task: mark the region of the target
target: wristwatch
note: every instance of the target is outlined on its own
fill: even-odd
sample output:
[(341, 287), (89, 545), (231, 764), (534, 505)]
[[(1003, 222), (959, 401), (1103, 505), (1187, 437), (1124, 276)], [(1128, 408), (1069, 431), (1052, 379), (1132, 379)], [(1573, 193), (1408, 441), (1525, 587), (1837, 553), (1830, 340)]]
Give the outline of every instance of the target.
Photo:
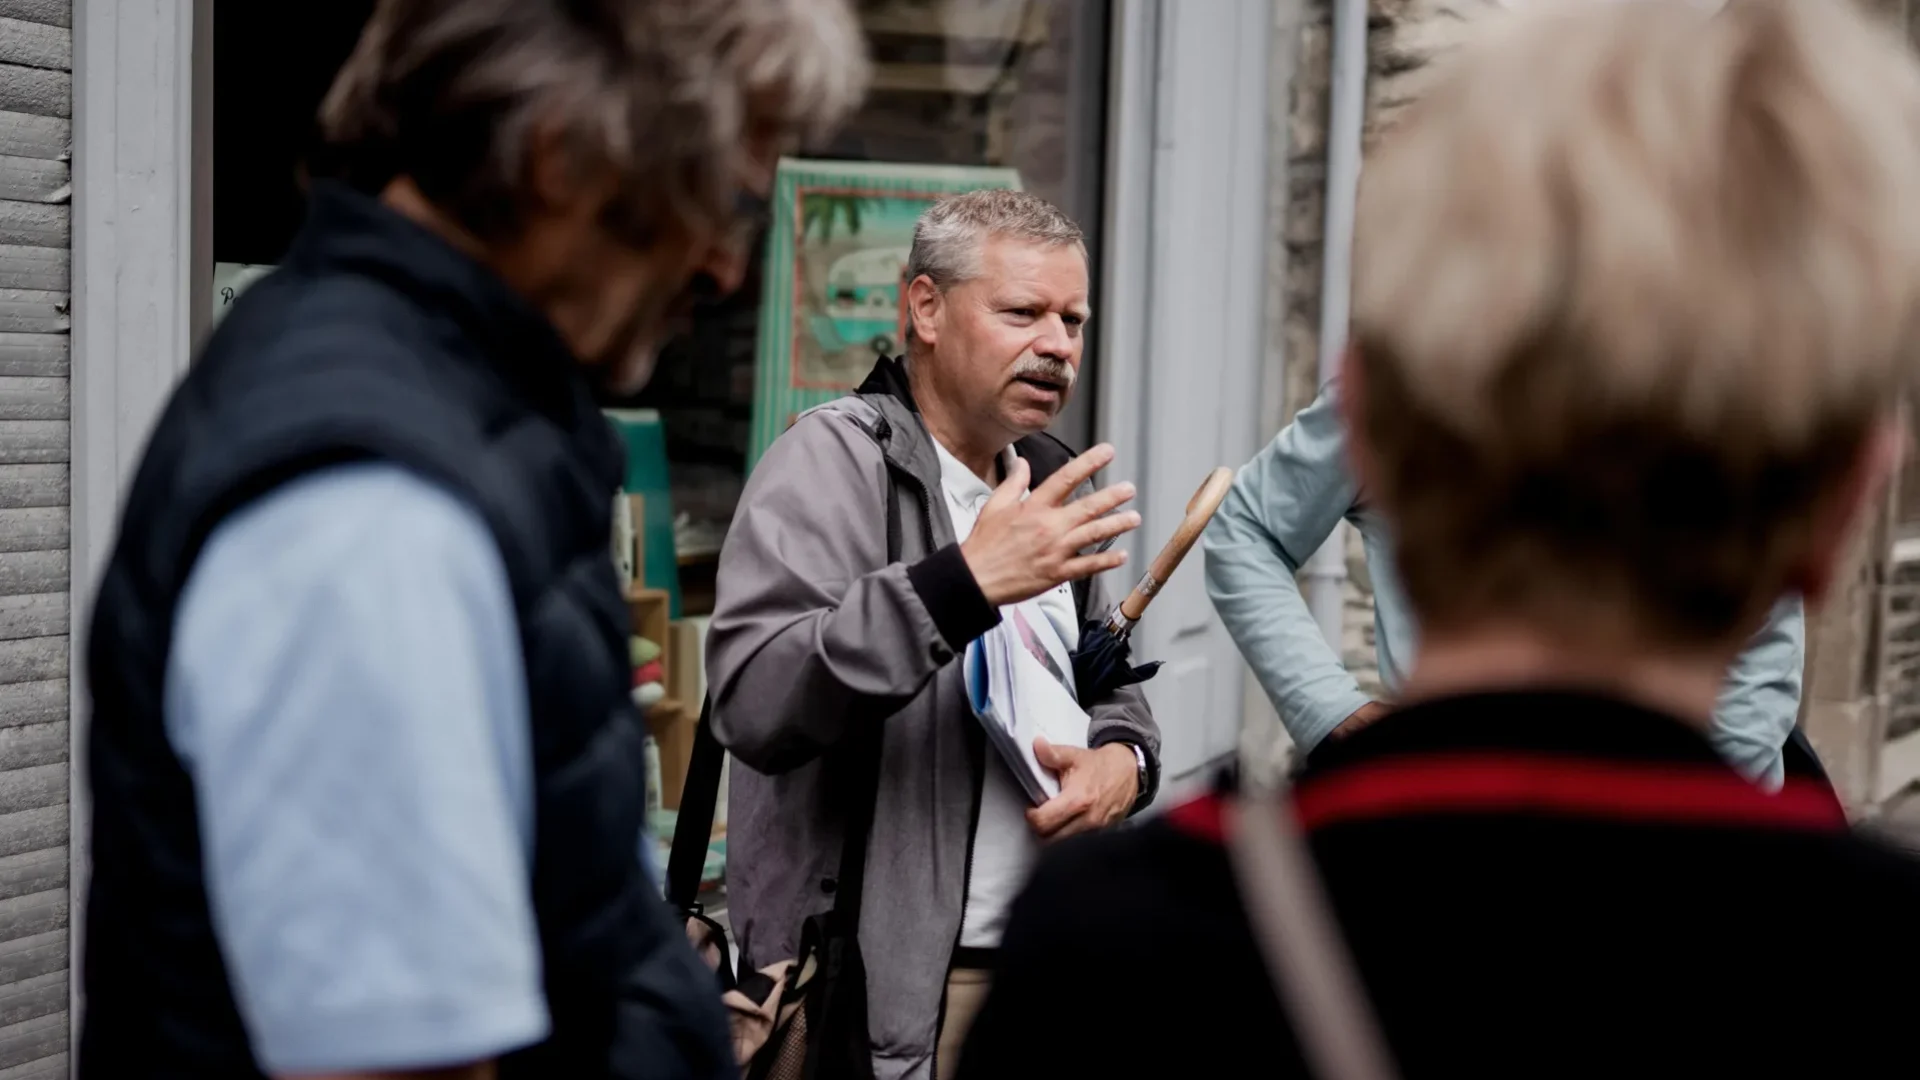
[(1128, 811), (1130, 815), (1142, 809), (1150, 795), (1149, 786), (1150, 774), (1147, 757), (1141, 746), (1136, 743), (1125, 743), (1133, 751), (1137, 766), (1137, 793), (1135, 801)]

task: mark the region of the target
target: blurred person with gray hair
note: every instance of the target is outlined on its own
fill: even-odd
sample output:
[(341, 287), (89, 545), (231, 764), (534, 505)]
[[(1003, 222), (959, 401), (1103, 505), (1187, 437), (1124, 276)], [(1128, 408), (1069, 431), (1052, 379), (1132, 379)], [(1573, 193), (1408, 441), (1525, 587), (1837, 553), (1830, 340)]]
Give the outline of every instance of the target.
[[(1817, 603), (1842, 582), (1850, 534), (1870, 512), (1903, 445), (1896, 409), (1920, 370), (1920, 71), (1904, 43), (1847, 3), (1735, 0), (1720, 4), (1563, 2), (1529, 5), (1456, 53), (1373, 148), (1361, 180), (1355, 241), (1353, 320), (1339, 398), (1356, 477), (1390, 527), (1405, 595), (1422, 632), (1388, 713), (1317, 749), (1287, 795), (1392, 1058), (1403, 1076), (1867, 1076), (1901, 1068), (1920, 991), (1883, 974), (1920, 964), (1920, 863), (1851, 829), (1830, 789), (1800, 776), (1765, 793), (1715, 750), (1711, 734), (1728, 667), (1786, 597)], [(1262, 953), (1274, 924), (1239, 885), (1257, 873), (1240, 815), (1266, 810), (1215, 793), (1123, 834), (1089, 837), (1049, 851), (1010, 918), (994, 987), (960, 1063), (964, 1078), (1311, 1075)], [(1154, 1021), (1107, 1040), (1059, 1040), (1107, 1022), (1099, 995), (1062, 992), (1065, 972), (1082, 987), (1129, 987), (1128, 1009)]]
[(857, 929), (873, 1075), (881, 1079), (949, 1077), (960, 1040), (987, 986), (1007, 908), (1044, 840), (1107, 827), (1148, 804), (1157, 784), (1159, 733), (1137, 686), (1092, 702), (1088, 749), (1040, 745), (1040, 761), (1060, 774), (1061, 794), (1034, 808), (970, 711), (959, 656), (1006, 615), (1073, 648), (1083, 619), (1107, 609), (1091, 576), (1123, 562), (1123, 554), (1082, 552), (1138, 525), (1126, 483), (1092, 491), (1088, 481), (1113, 455), (1104, 445), (1077, 456), (1045, 432), (1074, 390), (1090, 308), (1082, 231), (1056, 208), (1029, 193), (985, 189), (940, 200), (918, 220), (909, 261), (907, 355), (881, 359), (855, 395), (803, 414), (755, 467), (724, 546), (708, 654), (714, 734), (739, 759), (729, 786), (729, 910), (740, 939), (743, 971), (794, 955), (807, 920), (834, 906), (846, 820), (862, 813), (859, 776), (878, 772)]
[(624, 455), (592, 392), (644, 383), (657, 345), (695, 298), (737, 288), (778, 155), (847, 114), (864, 91), (865, 49), (845, 0), (382, 0), (323, 103), (309, 217), (282, 266), (239, 299), (172, 398), (144, 455), (93, 614), (89, 649), (92, 860), (78, 1076), (719, 1078), (736, 1071), (716, 984), (642, 871), (643, 728), (629, 700), (628, 618), (607, 548)]

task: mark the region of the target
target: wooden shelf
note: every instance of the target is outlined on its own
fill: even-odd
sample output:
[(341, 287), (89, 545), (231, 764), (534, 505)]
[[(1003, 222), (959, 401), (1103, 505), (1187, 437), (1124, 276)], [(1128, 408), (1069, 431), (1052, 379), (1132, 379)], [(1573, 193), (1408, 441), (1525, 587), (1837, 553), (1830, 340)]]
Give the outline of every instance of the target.
[(651, 641), (662, 649), (662, 663), (666, 667), (669, 632), (670, 597), (666, 590), (645, 588), (637, 585), (629, 590), (627, 598), (629, 609), (632, 633)]

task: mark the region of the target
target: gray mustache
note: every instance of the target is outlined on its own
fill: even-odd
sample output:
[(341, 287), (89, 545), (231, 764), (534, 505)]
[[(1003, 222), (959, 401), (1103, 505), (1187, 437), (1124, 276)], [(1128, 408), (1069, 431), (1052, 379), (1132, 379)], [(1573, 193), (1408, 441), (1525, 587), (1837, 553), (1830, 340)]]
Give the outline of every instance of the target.
[(1027, 377), (1057, 382), (1070, 389), (1074, 384), (1077, 374), (1076, 370), (1069, 364), (1037, 357), (1023, 359), (1018, 362), (1013, 373), (1015, 377)]

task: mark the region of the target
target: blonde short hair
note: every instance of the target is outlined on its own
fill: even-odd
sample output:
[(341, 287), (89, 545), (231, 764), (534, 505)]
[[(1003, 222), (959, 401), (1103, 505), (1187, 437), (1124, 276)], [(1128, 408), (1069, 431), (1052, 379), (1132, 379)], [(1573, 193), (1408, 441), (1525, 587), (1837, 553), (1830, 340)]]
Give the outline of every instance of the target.
[(544, 125), (554, 125), (581, 171), (609, 168), (624, 184), (609, 221), (642, 244), (677, 226), (719, 226), (734, 218), (749, 143), (777, 151), (836, 126), (862, 100), (869, 72), (865, 41), (845, 0), (381, 0), (320, 108), (323, 147), (313, 170), (371, 190), (405, 174), (432, 200), (478, 235), (489, 240), (514, 233), (523, 219), (529, 143)]
[(1405, 587), (1422, 620), (1433, 624), (1512, 616), (1580, 628), (1602, 602), (1626, 613), (1637, 632), (1688, 645), (1726, 640), (1787, 588), (1817, 498), (1843, 480), (1915, 367), (1920, 289), (1920, 76), (1905, 49), (1844, 0), (1734, 0), (1711, 6), (1672, 0), (1536, 2), (1488, 26), (1382, 140), (1364, 167), (1356, 232), (1353, 330), (1371, 494), (1397, 523)]

